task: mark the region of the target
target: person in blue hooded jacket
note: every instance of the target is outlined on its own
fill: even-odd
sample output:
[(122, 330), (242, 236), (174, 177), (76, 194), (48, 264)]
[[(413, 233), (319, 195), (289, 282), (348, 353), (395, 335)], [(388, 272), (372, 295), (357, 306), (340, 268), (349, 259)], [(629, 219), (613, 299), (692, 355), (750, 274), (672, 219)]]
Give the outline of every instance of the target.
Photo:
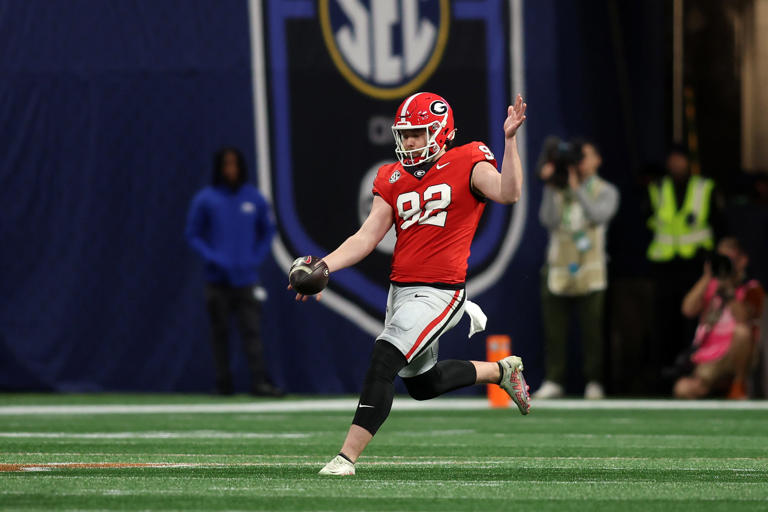
[(211, 325), (211, 339), (216, 370), (216, 387), (219, 394), (233, 394), (233, 388), (228, 349), (230, 319), (236, 317), (240, 335), (246, 351), (251, 377), (251, 393), (256, 395), (281, 396), (283, 392), (271, 384), (265, 369), (261, 336), (261, 305), (265, 292), (259, 285), (259, 267), (268, 255), (275, 227), (269, 205), (254, 185), (247, 183), (247, 170), (242, 152), (232, 147), (225, 147), (214, 154), (213, 184), (199, 191), (193, 199), (188, 213), (186, 235), (189, 244), (204, 260), (206, 282), (206, 305)]

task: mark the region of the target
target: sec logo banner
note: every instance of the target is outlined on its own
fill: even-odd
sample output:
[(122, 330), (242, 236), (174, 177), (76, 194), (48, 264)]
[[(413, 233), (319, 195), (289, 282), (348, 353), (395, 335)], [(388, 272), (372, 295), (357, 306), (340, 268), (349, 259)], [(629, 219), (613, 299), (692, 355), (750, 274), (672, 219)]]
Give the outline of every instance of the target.
[[(521, 0), (458, 0), (451, 2), (430, 0), (249, 0), (256, 151), (259, 188), (272, 204), (279, 230), (272, 247), (275, 260), (285, 272), (296, 257), (308, 254), (325, 256), (359, 228), (371, 208), (373, 180), (381, 166), (397, 160), (391, 128), (398, 105), (417, 87), (433, 89), (447, 100), (456, 114), (458, 132), (457, 145), (482, 140), (489, 154), (504, 152), (503, 122), (514, 91), (522, 91), (522, 57)], [(374, 336), (382, 329), (389, 284), (389, 269), (396, 238), (392, 229), (375, 251), (353, 267), (334, 273), (321, 303)], [(474, 297), (497, 285), (518, 247), (526, 217), (526, 193), (514, 208), (490, 203), (486, 209), (471, 248), (466, 281), (467, 293)], [(428, 106), (434, 115), (443, 115), (449, 107), (437, 99)], [(393, 170), (383, 178), (394, 183), (406, 179), (405, 172)], [(524, 161), (524, 132), (518, 144)]]
[(364, 94), (381, 99), (395, 99), (408, 95), (422, 85), (436, 69), (442, 57), (448, 37), (450, 21), (449, 0), (437, 0), (320, 0), (318, 7), (324, 42), (336, 66), (349, 83)]

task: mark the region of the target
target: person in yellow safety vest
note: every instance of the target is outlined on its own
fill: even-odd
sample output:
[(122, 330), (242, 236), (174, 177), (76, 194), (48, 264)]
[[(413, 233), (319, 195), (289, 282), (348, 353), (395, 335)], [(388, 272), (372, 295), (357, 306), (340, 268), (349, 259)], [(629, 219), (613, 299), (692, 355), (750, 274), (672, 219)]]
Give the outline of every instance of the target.
[[(653, 215), (648, 221), (648, 225), (655, 234), (647, 250), (648, 260), (655, 262), (665, 262), (678, 257), (685, 259), (692, 259), (700, 249), (712, 250), (714, 246), (713, 232), (709, 224), (710, 205), (714, 184), (711, 179), (694, 176), (688, 177), (688, 162), (685, 156), (674, 151), (669, 157), (668, 164), (670, 175), (663, 177), (660, 182), (649, 184), (649, 194)], [(676, 187), (680, 187), (687, 181), (681, 205), (678, 200), (679, 196), (676, 192)]]

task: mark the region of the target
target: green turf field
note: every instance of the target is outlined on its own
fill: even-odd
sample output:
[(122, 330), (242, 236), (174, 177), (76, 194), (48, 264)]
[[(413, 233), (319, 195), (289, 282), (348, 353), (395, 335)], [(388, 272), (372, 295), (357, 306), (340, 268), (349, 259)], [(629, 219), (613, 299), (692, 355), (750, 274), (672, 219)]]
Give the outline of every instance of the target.
[[(768, 408), (749, 410), (687, 410), (567, 409), (569, 401), (522, 417), (514, 410), (404, 410), (399, 404), (416, 404), (406, 399), (397, 403), (390, 418), (358, 463), (356, 477), (320, 477), (315, 473), (337, 452), (353, 410), (323, 410), (323, 402), (287, 400), (277, 404), (294, 404), (298, 410), (267, 412), (247, 409), (252, 401), (242, 396), (231, 399), (182, 396), (72, 396), (0, 395), (0, 510), (315, 510), (338, 511), (391, 510), (415, 511), (496, 510), (609, 511), (715, 511), (768, 510)], [(27, 408), (35, 404), (86, 406), (72, 409)], [(102, 406), (127, 404), (127, 408), (103, 414)], [(302, 411), (302, 402), (322, 410)], [(272, 402), (255, 403), (268, 411)]]

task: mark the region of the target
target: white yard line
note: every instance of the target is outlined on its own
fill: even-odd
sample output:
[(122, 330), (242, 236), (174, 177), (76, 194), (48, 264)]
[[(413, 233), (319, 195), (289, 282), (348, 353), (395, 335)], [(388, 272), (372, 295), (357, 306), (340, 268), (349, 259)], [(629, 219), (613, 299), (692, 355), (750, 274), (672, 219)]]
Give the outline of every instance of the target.
[(142, 432), (96, 432), (82, 433), (60, 432), (0, 432), (0, 438), (82, 439), (301, 439), (311, 437), (312, 433), (268, 433), (246, 432), (202, 431), (144, 431)]
[[(356, 406), (358, 400), (349, 398), (340, 399), (269, 401), (245, 403), (189, 404), (163, 404), (141, 405), (126, 404), (80, 405), (24, 405), (0, 406), (0, 416), (9, 415), (81, 415), (104, 414), (194, 414), (217, 413), (286, 413), (352, 411)], [(566, 400), (533, 401), (532, 411), (541, 410), (727, 410), (768, 411), (768, 401), (725, 401), (713, 400), (691, 401), (663, 400), (610, 400), (593, 401), (564, 399)], [(426, 402), (419, 402), (406, 398), (396, 398), (392, 410), (485, 410), (489, 408), (488, 402), (481, 398), (438, 399)]]

